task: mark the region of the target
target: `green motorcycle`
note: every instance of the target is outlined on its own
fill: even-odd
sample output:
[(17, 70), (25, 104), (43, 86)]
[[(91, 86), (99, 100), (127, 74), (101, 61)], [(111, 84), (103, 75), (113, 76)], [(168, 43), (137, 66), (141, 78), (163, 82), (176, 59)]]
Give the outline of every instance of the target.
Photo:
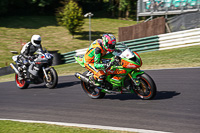
[[(155, 96), (157, 91), (156, 86), (152, 78), (147, 74), (139, 69), (142, 65), (142, 61), (140, 57), (136, 52), (132, 52), (129, 48), (126, 49), (122, 51), (114, 51), (113, 54), (114, 55), (111, 59), (107, 59), (106, 56), (102, 58), (102, 63), (109, 63), (108, 67), (103, 70), (106, 74), (103, 82), (101, 82), (101, 86), (99, 87), (95, 86), (89, 79), (89, 78), (93, 73), (89, 71), (85, 71), (83, 74), (77, 73), (75, 73), (75, 77), (76, 77), (81, 80), (81, 84), (82, 88), (86, 94), (90, 97), (94, 99), (103, 98), (107, 92), (107, 94), (117, 94), (134, 93), (141, 98), (145, 100), (153, 99)], [(84, 58), (80, 56), (76, 56), (75, 58), (78, 63), (83, 67), (85, 67), (84, 64)]]

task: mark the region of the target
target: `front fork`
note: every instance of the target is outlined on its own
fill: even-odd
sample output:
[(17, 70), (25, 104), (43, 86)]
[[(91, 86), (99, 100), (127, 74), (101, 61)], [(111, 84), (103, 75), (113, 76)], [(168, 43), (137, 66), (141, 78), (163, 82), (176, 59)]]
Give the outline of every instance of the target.
[(142, 74), (145, 72), (143, 71), (134, 71), (130, 74), (129, 72), (128, 75), (133, 82), (134, 84), (134, 86), (139, 87), (140, 83), (140, 81), (141, 80), (137, 79), (137, 76)]
[(42, 69), (47, 80), (48, 82), (49, 78), (44, 67), (42, 67)]

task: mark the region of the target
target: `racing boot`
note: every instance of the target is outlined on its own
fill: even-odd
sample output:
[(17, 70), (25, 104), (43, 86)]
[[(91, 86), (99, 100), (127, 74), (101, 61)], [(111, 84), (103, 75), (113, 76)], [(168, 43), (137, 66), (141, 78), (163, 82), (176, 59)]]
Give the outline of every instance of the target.
[(27, 69), (26, 65), (21, 66), (23, 67), (23, 70), (24, 78), (27, 79), (29, 78), (29, 75), (27, 73)]
[(23, 80), (23, 77), (21, 73), (18, 74), (18, 79), (19, 81)]
[(89, 78), (89, 80), (94, 84), (92, 85), (99, 86), (100, 86), (100, 83), (96, 80), (94, 79), (94, 75), (91, 75)]
[(18, 67), (19, 74), (18, 75), (18, 79), (19, 81), (23, 80), (23, 76), (22, 72), (23, 74), (23, 69), (20, 67)]

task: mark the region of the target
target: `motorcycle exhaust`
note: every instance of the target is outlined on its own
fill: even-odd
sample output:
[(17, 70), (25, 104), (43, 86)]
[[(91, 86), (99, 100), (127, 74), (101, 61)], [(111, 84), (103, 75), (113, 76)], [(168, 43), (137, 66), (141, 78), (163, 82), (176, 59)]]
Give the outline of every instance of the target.
[(79, 73), (75, 73), (75, 77), (76, 77), (84, 82), (88, 84), (88, 83), (92, 84), (91, 83), (88, 78), (83, 75)]
[(15, 71), (15, 73), (19, 75), (19, 71), (18, 70), (13, 63), (10, 63), (10, 67)]

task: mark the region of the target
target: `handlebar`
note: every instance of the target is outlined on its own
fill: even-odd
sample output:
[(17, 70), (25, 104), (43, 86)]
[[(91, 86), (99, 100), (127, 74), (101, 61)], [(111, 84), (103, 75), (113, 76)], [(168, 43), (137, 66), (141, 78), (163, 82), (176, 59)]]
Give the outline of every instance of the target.
[(116, 62), (118, 63), (120, 61), (120, 57), (119, 56), (115, 56), (113, 61), (109, 62), (109, 64), (106, 69), (106, 70), (110, 67)]
[(109, 64), (106, 69), (106, 70), (113, 65), (113, 62), (109, 62)]

